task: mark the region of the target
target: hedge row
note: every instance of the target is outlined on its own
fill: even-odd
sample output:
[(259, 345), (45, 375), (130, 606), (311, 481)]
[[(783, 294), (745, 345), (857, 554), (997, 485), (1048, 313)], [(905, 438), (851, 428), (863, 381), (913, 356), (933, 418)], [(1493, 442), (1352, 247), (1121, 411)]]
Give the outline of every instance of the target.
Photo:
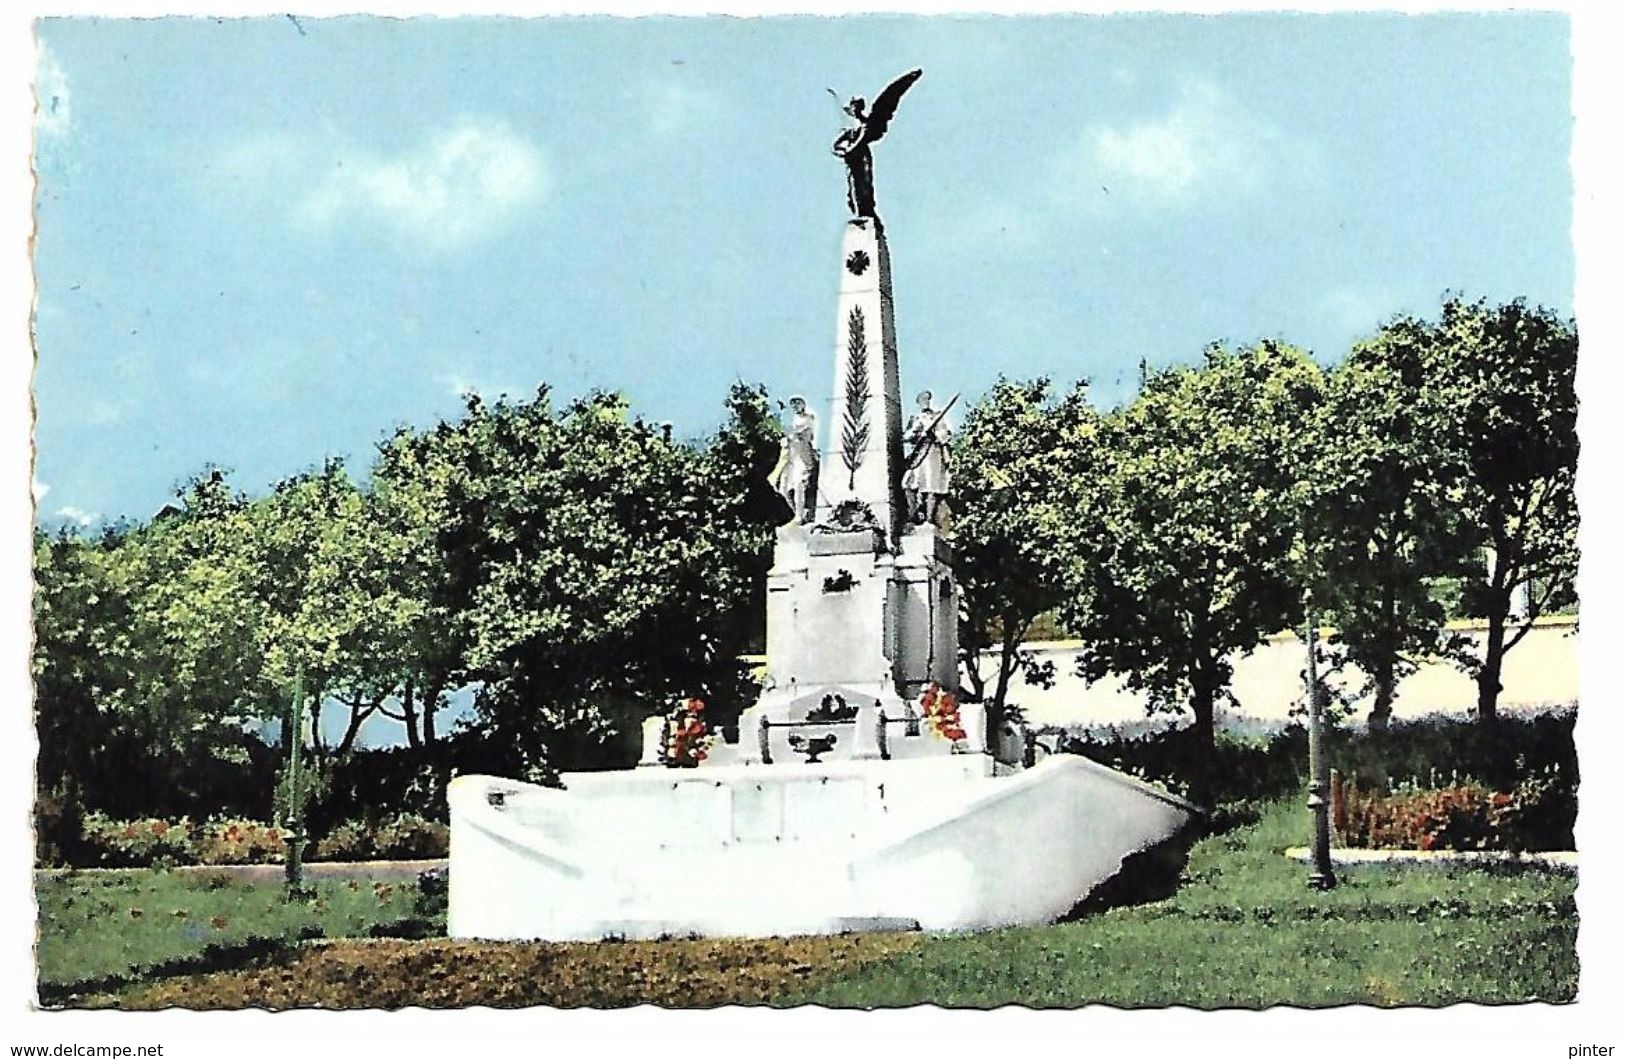
[[(1571, 793), (1579, 785), (1578, 765), (1573, 733), (1577, 709), (1572, 704), (1534, 714), (1502, 716), (1493, 726), (1472, 719), (1442, 716), (1395, 722), (1387, 732), (1334, 726), (1326, 732), (1325, 749), (1332, 768), (1358, 779), (1360, 789), (1387, 795), (1411, 789), (1439, 789), (1471, 783), (1494, 792), (1512, 792), (1529, 777), (1543, 775)], [(1300, 722), (1253, 736), (1221, 732), (1214, 744), (1207, 743), (1192, 729), (1171, 721), (1167, 729), (1131, 735), (1113, 729), (1060, 732), (1056, 737), (1056, 749), (1085, 755), (1099, 762), (1161, 784), (1210, 808), (1266, 801), (1303, 788), (1307, 778), (1307, 732)]]
[[(76, 867), (148, 867), (158, 865), (201, 865), (212, 866), (283, 863), (287, 848), (287, 829), (257, 821), (237, 819), (212, 820), (196, 823), (184, 818), (172, 821), (159, 819), (115, 820), (97, 812), (85, 814), (77, 843), (61, 859)], [(406, 813), (376, 823), (350, 822), (334, 827), (313, 844), (307, 843), (307, 858), (319, 861), (337, 861), (441, 858), (447, 855), (449, 830), (445, 824)]]

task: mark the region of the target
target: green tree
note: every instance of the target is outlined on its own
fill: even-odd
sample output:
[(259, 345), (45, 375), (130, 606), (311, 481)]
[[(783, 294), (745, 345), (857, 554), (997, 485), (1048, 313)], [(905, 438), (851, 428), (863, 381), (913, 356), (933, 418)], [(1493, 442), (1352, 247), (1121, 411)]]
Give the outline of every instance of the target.
[[(479, 551), (473, 546), (483, 528), (469, 478), (480, 474), (483, 464), (475, 451), (476, 425), (488, 413), (478, 396), (469, 395), (467, 416), (456, 423), (442, 422), (422, 433), (404, 427), (380, 446), (372, 474), (371, 500), (380, 531), (380, 562), (389, 575), (381, 588), (389, 598), (392, 634), (376, 654), (371, 693), (352, 699), (352, 728), (375, 710), (403, 723), (410, 747), (432, 747), (440, 737), (434, 721), (445, 695), (473, 681), (468, 662), (472, 633), (469, 619), (479, 575)], [(545, 389), (536, 400), (545, 404)]]
[(607, 760), (606, 740), (635, 732), (637, 722), (676, 695), (701, 694), (723, 714), (737, 711), (745, 692), (739, 654), (749, 636), (778, 507), (761, 477), (772, 460), (776, 429), (760, 391), (734, 389), (729, 424), (707, 444), (684, 444), (635, 416), (618, 395), (594, 394), (555, 412), (545, 387), (532, 402), (487, 404), (474, 397), (463, 419), (417, 435), (401, 434), (387, 444), (374, 477), (378, 496), (425, 559), (406, 580), (430, 636), (414, 636), (415, 658), (477, 686), (475, 731), (484, 738), (486, 766), (545, 776), (549, 770)]
[[(44, 634), (36, 647), (36, 687), (42, 742), (55, 742), (70, 715), (57, 713), (68, 705), (95, 712), (95, 738), (63, 740), (55, 768), (75, 770), (89, 807), (121, 814), (136, 812), (256, 811), (271, 793), (255, 781), (268, 749), (249, 731), (258, 715), (254, 698), (262, 660), (258, 650), (263, 611), (253, 592), (253, 566), (243, 545), (248, 530), (247, 505), (216, 472), (196, 478), (179, 491), (178, 500), (146, 526), (117, 528), (92, 541), (58, 540), (54, 555), (39, 566), (38, 622)], [(76, 670), (90, 679), (75, 678), (79, 700), (66, 698), (60, 678)], [(93, 670), (82, 669), (74, 656), (83, 651), (95, 652)], [(77, 620), (69, 617), (80, 602), (89, 604)]]
[[(1093, 486), (1100, 471), (1099, 416), (1089, 404), (1087, 385), (1082, 382), (1057, 399), (1047, 378), (1021, 382), (1002, 379), (968, 411), (955, 446), (951, 506), (954, 520), (955, 569), (962, 602), (961, 653), (972, 699), (988, 703), (990, 731), (998, 731), (1007, 711), (1012, 680), (1019, 674), (1041, 683), (1052, 677), (1022, 647), (1036, 618), (1060, 605), (1068, 586), (1064, 573), (1067, 540), (1098, 531), (1099, 502)], [(991, 672), (984, 670), (984, 654), (997, 651)]]
[(761, 650), (765, 638), (767, 572), (771, 565), (775, 530), (788, 516), (787, 507), (768, 477), (777, 458), (782, 429), (763, 389), (735, 382), (726, 399), (727, 419), (704, 443), (696, 471), (696, 490), (706, 506), (702, 524), (693, 528), (709, 541), (710, 557), (690, 572), (699, 579), (694, 586), (695, 634), (700, 637), (702, 664), (696, 678), (711, 707), (708, 712), (713, 722), (732, 722), (759, 691), (741, 657)]
[(108, 777), (99, 774), (117, 762), (117, 715), (104, 708), (109, 697), (129, 682), (126, 661), (119, 638), (129, 619), (129, 602), (112, 573), (112, 554), (123, 541), (124, 530), (114, 527), (89, 540), (65, 529), (51, 536), (36, 529), (34, 539), (33, 643), (31, 657), (38, 752), (36, 775), (38, 791), (78, 804), (89, 791), (93, 804), (109, 786)]
[(1388, 324), (1370, 339), (1358, 344), (1330, 376), (1326, 400), (1311, 432), (1314, 450), (1308, 481), (1306, 532), (1315, 601), (1336, 627), (1330, 646), (1366, 674), (1373, 701), (1368, 724), (1377, 731), (1387, 728), (1398, 682), (1416, 669), (1418, 658), (1443, 654), (1454, 646), (1445, 632), (1445, 608), (1429, 594), (1434, 579), (1459, 574), (1470, 548), (1469, 527), (1461, 516), (1455, 485), (1456, 455), (1442, 442), (1450, 419), (1448, 403), (1430, 382), (1437, 374), (1437, 344), (1427, 326), (1403, 317)]
[(1102, 439), (1102, 520), (1080, 523), (1068, 546), (1067, 596), (1060, 610), (1065, 626), (1083, 640), (1078, 672), (1091, 681), (1119, 673), (1130, 689), (1147, 692), (1153, 709), (1192, 709), (1196, 738), (1210, 743), (1214, 736), (1215, 705), (1229, 687), (1232, 653), (1250, 651), (1268, 635), (1295, 624), (1302, 612), (1295, 547), (1300, 536), (1303, 435), (1325, 389), (1321, 372), (1304, 352), (1270, 341), (1235, 352), (1212, 346), (1200, 368), (1175, 368), (1151, 374), (1137, 399), (1105, 421)]
[[(1539, 616), (1571, 600), (1578, 559), (1578, 509), (1574, 490), (1578, 459), (1576, 374), (1578, 338), (1574, 323), (1518, 300), (1500, 306), (1449, 299), (1434, 330), (1439, 369), (1434, 382), (1448, 411), (1447, 431), (1438, 440), (1456, 453), (1460, 463), (1456, 484), (1460, 509), (1489, 553), (1488, 570), (1471, 578), (1464, 587), (1465, 606), (1488, 619), (1483, 658), (1471, 657), (1465, 664), (1478, 683), (1478, 716), (1487, 723), (1495, 721), (1505, 653), (1522, 640)], [(1522, 587), (1528, 587), (1527, 608), (1522, 619), (1512, 617), (1512, 597)]]
[(232, 490), (221, 471), (212, 471), (193, 480), (178, 493), (179, 507), (169, 506), (116, 552), (124, 561), (118, 570), (132, 603), (128, 633), (134, 680), (129, 695), (155, 741), (212, 742), (222, 733), (239, 731), (252, 718), (273, 716), (260, 699), (267, 606), (259, 591), (261, 578), (250, 545), (254, 531), (247, 498)]
[[(348, 752), (369, 710), (356, 705), (364, 702), (374, 707), (401, 683), (401, 642), (409, 615), (400, 594), (401, 548), (379, 516), (378, 505), (351, 480), (341, 459), (329, 459), (320, 469), (285, 478), (270, 495), (249, 505), (250, 532), (246, 540), (256, 572), (254, 590), (263, 605), (261, 695), (272, 702), (285, 702), (296, 680), (304, 680), (318, 767), (331, 751)], [(325, 745), (321, 720), (325, 703), (336, 699), (351, 710), (346, 732), (335, 749)]]

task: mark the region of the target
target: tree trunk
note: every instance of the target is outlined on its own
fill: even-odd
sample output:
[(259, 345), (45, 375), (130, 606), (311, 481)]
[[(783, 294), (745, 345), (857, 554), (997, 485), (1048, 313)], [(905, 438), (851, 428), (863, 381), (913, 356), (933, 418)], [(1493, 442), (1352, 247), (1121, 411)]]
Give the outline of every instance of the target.
[(1217, 660), (1206, 652), (1193, 668), (1192, 687), (1192, 708), (1194, 716), (1194, 729), (1200, 742), (1206, 746), (1214, 746), (1216, 742), (1215, 709), (1219, 682)]
[[(963, 667), (969, 686), (969, 699), (973, 701), (983, 701), (985, 697), (986, 681), (981, 668), (981, 655), (986, 646), (985, 635), (979, 633), (975, 635), (965, 635), (960, 642), (960, 651)], [(961, 628), (965, 630), (981, 629), (980, 619), (968, 610), (962, 615)]]
[[(1369, 731), (1386, 732), (1391, 718), (1396, 683), (1395, 676), (1399, 621), (1397, 599), (1393, 577), (1391, 573), (1383, 577), (1381, 601), (1384, 641), (1372, 674), (1375, 687), (1375, 699), (1368, 724)], [(1392, 556), (1392, 547), (1385, 549), (1385, 556)]]
[(439, 700), (444, 687), (444, 681), (432, 678), (426, 686), (422, 708), (422, 740), (424, 747), (431, 747), (437, 739), (434, 720), (439, 704)]
[(1019, 639), (1006, 631), (1000, 646), (998, 677), (992, 701), (987, 707), (986, 720), (986, 731), (988, 746), (996, 758), (1006, 714), (1007, 695), (1011, 677), (1016, 667), (1016, 654), (1019, 647)]
[(362, 707), (361, 700), (358, 696), (354, 701), (346, 703), (350, 709), (350, 718), (345, 732), (334, 754), (341, 755), (348, 753), (351, 749), (363, 723), (376, 709), (376, 703)]
[(985, 696), (985, 680), (981, 672), (977, 648), (967, 647), (962, 650), (963, 664), (963, 669), (967, 677), (969, 686), (969, 699), (973, 701), (982, 701)]
[(319, 764), (325, 762), (327, 758), (327, 747), (323, 737), (321, 721), (322, 719), (323, 693), (319, 685), (310, 698), (310, 710), (312, 745), (316, 760)]
[(1492, 606), (1492, 612), (1488, 617), (1488, 628), (1484, 663), (1477, 676), (1478, 694), (1477, 711), (1480, 722), (1486, 725), (1493, 725), (1497, 719), (1498, 696), (1502, 689), (1501, 676), (1505, 647), (1507, 608), (1508, 599), (1497, 597)]
[(1391, 717), (1396, 688), (1395, 667), (1392, 658), (1385, 658), (1376, 665), (1373, 677), (1375, 688), (1375, 697), (1368, 723), (1369, 731), (1384, 732), (1388, 730)]
[(421, 740), (414, 700), (415, 685), (413, 680), (409, 678), (404, 687), (402, 695), (402, 718), (405, 728), (409, 747), (416, 749), (421, 746)]
[(1210, 686), (1198, 686), (1193, 689), (1192, 707), (1194, 715), (1193, 728), (1196, 732), (1199, 740), (1204, 746), (1212, 746), (1216, 745), (1215, 724), (1215, 711), (1216, 689)]

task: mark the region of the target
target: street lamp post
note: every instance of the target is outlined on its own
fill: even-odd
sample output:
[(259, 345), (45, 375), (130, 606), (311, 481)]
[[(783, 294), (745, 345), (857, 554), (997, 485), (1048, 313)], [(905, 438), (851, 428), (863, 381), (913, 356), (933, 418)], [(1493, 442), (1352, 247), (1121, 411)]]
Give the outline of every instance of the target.
[(1329, 768), (1322, 740), (1323, 717), (1318, 685), (1316, 653), (1317, 628), (1309, 594), (1305, 593), (1306, 624), (1309, 743), (1309, 766), (1310, 774), (1307, 805), (1311, 813), (1313, 830), (1310, 873), (1307, 882), (1312, 889), (1329, 890), (1337, 885), (1330, 858), (1329, 795)]
[(293, 695), (284, 729), (288, 751), (287, 762), (287, 792), (284, 840), (287, 846), (285, 868), (287, 895), (290, 901), (303, 895), (302, 876), (302, 855), (304, 839), (302, 804), (303, 787), (300, 762), (302, 739), (303, 693), (303, 674), (296, 675)]

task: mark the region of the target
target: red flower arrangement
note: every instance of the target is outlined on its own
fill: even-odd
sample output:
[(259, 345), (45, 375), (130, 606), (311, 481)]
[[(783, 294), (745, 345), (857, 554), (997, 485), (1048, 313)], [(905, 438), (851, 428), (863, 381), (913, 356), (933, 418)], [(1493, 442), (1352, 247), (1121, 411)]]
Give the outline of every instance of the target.
[(667, 717), (662, 733), (660, 761), (668, 767), (694, 767), (706, 758), (713, 737), (704, 719), (706, 704), (698, 698), (689, 698), (675, 707)]
[(967, 735), (962, 726), (958, 703), (953, 693), (931, 683), (924, 688), (920, 702), (922, 714), (935, 734), (956, 744), (966, 739)]

